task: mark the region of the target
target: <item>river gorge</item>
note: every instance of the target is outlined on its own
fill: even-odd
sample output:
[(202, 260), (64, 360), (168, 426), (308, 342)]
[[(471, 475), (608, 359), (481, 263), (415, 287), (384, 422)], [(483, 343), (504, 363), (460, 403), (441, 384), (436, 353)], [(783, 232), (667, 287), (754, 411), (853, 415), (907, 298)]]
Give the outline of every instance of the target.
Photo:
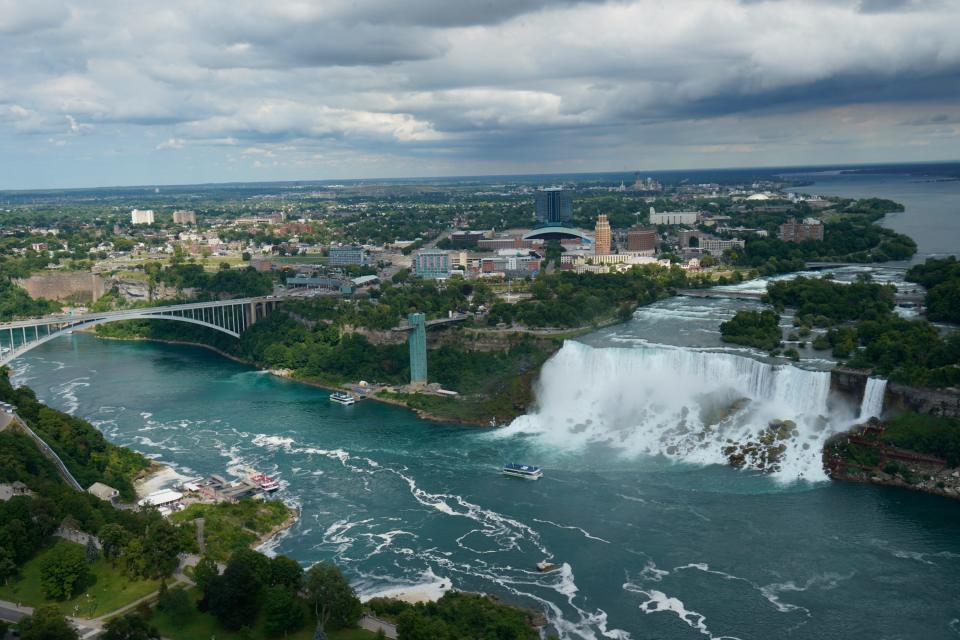
[[(884, 381), (870, 380), (859, 396), (831, 391), (830, 369), (835, 364), (826, 353), (803, 348), (799, 365), (720, 342), (718, 323), (759, 302), (749, 300), (673, 298), (637, 310), (632, 320), (567, 342), (540, 370), (534, 410), (502, 428), (486, 429), (425, 422), (403, 408), (365, 401), (348, 408), (328, 402), (328, 392), (254, 370), (197, 347), (101, 340), (83, 333), (47, 343), (14, 363), (15, 381), (32, 386), (44, 402), (92, 421), (114, 442), (142, 451), (188, 477), (254, 467), (281, 479), (280, 498), (301, 510), (299, 522), (265, 547), (307, 564), (326, 559), (338, 563), (362, 595), (372, 595), (420, 586), (438, 592), (447, 588), (486, 592), (545, 613), (554, 634), (573, 639), (625, 638), (955, 638), (960, 636), (960, 513), (954, 501), (897, 489), (829, 482), (822, 470), (821, 447), (827, 437), (880, 410)], [(546, 476), (537, 483), (501, 477), (499, 467), (513, 461), (542, 465)], [(880, 266), (837, 269), (837, 279), (851, 279), (864, 272), (903, 287), (901, 271)], [(750, 445), (771, 438), (779, 453), (774, 460)], [(539, 573), (534, 565), (543, 559), (557, 564), (557, 572)], [(728, 465), (731, 454), (744, 458), (739, 470)], [(763, 289), (765, 280), (735, 286)]]

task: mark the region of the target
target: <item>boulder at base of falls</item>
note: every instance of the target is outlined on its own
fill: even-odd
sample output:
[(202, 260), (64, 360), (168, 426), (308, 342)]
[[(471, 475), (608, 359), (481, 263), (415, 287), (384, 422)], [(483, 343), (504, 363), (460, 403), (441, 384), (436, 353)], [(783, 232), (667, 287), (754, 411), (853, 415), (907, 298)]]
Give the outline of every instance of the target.
[(786, 441), (797, 436), (798, 432), (795, 422), (788, 420), (773, 420), (768, 425), (754, 440), (738, 443), (728, 440), (728, 444), (723, 449), (723, 453), (731, 465), (738, 468), (751, 468), (771, 473), (780, 471), (782, 458), (787, 448)]

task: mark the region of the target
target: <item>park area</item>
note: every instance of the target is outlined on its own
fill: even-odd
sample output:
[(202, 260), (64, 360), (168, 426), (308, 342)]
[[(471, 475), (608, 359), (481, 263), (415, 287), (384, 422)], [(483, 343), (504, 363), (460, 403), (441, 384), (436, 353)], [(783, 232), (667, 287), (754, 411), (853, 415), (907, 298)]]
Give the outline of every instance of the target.
[(95, 618), (114, 611), (156, 591), (161, 583), (157, 580), (132, 580), (124, 572), (121, 566), (112, 567), (110, 562), (102, 558), (87, 564), (87, 574), (75, 587), (73, 596), (62, 600), (55, 600), (45, 597), (42, 585), (42, 568), (46, 560), (63, 548), (75, 547), (82, 552), (84, 547), (74, 543), (61, 540), (43, 550), (22, 566), (18, 577), (0, 586), (0, 599), (33, 607), (49, 604), (55, 604), (65, 615), (86, 618)]

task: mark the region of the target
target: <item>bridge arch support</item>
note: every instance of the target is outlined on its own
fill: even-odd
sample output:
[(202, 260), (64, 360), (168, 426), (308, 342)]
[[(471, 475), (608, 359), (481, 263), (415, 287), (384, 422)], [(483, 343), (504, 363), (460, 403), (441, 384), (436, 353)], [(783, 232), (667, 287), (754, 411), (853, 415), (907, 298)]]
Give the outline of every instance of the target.
[(107, 323), (139, 319), (176, 321), (205, 327), (238, 338), (252, 324), (275, 310), (278, 298), (268, 297), (155, 307), (63, 317), (51, 317), (0, 324), (0, 366), (4, 365), (42, 344), (61, 336)]

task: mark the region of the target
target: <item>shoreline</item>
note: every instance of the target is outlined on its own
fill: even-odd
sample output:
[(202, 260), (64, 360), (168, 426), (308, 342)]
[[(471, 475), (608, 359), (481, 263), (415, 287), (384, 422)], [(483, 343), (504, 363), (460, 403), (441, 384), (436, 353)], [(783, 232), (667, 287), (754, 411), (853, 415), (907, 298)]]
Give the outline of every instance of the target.
[[(177, 340), (168, 340), (159, 338), (102, 336), (91, 330), (84, 330), (98, 339), (121, 341), (148, 342), (171, 345), (195, 347), (202, 348), (235, 362), (269, 374), (279, 378), (330, 391), (351, 391), (346, 387), (304, 378), (287, 373), (283, 370), (264, 368), (253, 362), (228, 353), (213, 346), (201, 343)], [(400, 401), (375, 395), (366, 395), (363, 399), (403, 408), (414, 413), (420, 418), (426, 421), (467, 426), (488, 426), (483, 420), (470, 421), (450, 416), (437, 415), (430, 413), (425, 410), (411, 407)]]

